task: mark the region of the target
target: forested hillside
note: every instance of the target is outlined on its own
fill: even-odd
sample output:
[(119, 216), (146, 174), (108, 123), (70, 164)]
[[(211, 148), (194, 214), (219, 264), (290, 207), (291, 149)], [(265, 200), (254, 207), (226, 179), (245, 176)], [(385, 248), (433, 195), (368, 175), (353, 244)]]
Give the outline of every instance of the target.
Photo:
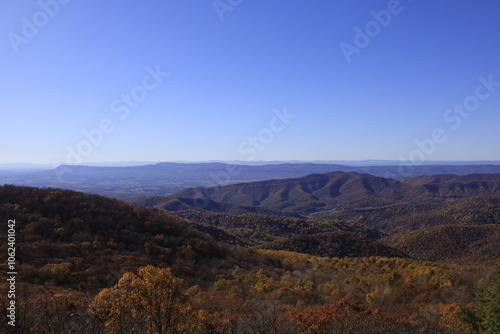
[[(249, 213), (245, 214), (236, 215), (195, 211), (180, 211), (173, 214), (187, 219), (191, 224), (196, 222), (198, 227), (207, 226), (215, 227), (222, 230), (248, 245), (256, 245), (278, 239), (297, 235), (316, 234), (323, 232), (334, 231), (344, 231), (355, 232), (369, 237), (375, 239), (380, 239), (386, 235), (377, 230), (366, 225), (350, 221), (346, 221), (322, 219), (304, 219), (282, 216), (273, 216)], [(222, 239), (218, 239), (214, 236), (218, 241), (233, 242)]]
[(353, 258), (360, 257), (380, 256), (390, 258), (395, 257), (404, 258), (408, 256), (395, 248), (389, 247), (381, 243), (362, 235), (356, 233), (340, 231), (308, 235), (298, 235), (291, 237), (281, 239), (260, 245), (259, 247), (265, 249), (290, 251), (318, 256), (329, 257), (338, 257), (340, 258), (349, 257)]
[(500, 224), (500, 199), (487, 197), (474, 197), (459, 200), (439, 201), (416, 203), (412, 203), (401, 205), (394, 205), (377, 208), (365, 208), (341, 210), (320, 215), (321, 217), (339, 220), (349, 220), (364, 224), (380, 230), (388, 234), (393, 234), (399, 232), (403, 232), (429, 226), (446, 225), (467, 225)]
[[(225, 258), (231, 250), (215, 242), (207, 235), (196, 230), (188, 228), (184, 222), (168, 214), (156, 214), (146, 209), (129, 205), (116, 200), (94, 195), (90, 195), (66, 190), (3, 186), (0, 190), (0, 207), (2, 220), (15, 219), (18, 245), (17, 259), (20, 264), (20, 274), (23, 282), (38, 283), (48, 281), (70, 287), (83, 287), (91, 291), (115, 283), (121, 274), (129, 270), (134, 270), (146, 264), (163, 264), (172, 267), (175, 274), (183, 276), (204, 277), (211, 274), (207, 262), (201, 260)], [(5, 238), (1, 238), (1, 251), (7, 253)], [(192, 266), (196, 262), (200, 266)]]
[(465, 165), (428, 165), (407, 167), (398, 165), (386, 166), (349, 166), (338, 164), (316, 163), (284, 163), (257, 165), (242, 165), (222, 163), (171, 163), (166, 162), (148, 165), (123, 167), (105, 167), (70, 165), (62, 165), (51, 170), (35, 171), (14, 170), (9, 173), (0, 173), (0, 184), (11, 184), (29, 186), (63, 188), (97, 194), (110, 197), (123, 198), (141, 196), (167, 195), (188, 187), (201, 187), (222, 186), (236, 183), (301, 177), (315, 173), (325, 173), (334, 171), (364, 173), (381, 177), (399, 178), (438, 174), (453, 174), (462, 175), (474, 173), (500, 173), (500, 165), (485, 164)]
[(470, 263), (495, 263), (500, 257), (500, 224), (494, 225), (443, 225), (421, 228), (417, 230), (405, 233), (400, 233), (384, 239), (383, 242), (406, 253), (416, 259), (436, 261), (451, 261), (465, 264)]
[[(459, 310), (459, 303), (472, 303), (478, 288), (487, 286), (490, 267), (471, 263), (466, 266), (425, 262), (397, 256), (407, 256), (355, 232), (381, 237), (379, 232), (355, 223), (264, 216), (252, 214), (233, 217), (229, 215), (193, 213), (188, 219), (155, 212), (96, 195), (87, 195), (67, 190), (4, 186), (0, 190), (0, 214), (2, 221), (16, 220), (18, 275), (17, 296), (18, 330), (22, 332), (53, 333), (114, 333), (118, 331), (146, 333), (142, 320), (176, 313), (175, 318), (156, 324), (173, 332), (206, 333), (247, 332), (284, 333), (326, 333), (333, 327), (344, 333), (366, 332), (375, 333), (402, 332), (457, 333), (462, 326), (454, 316)], [(209, 235), (192, 228), (196, 225), (216, 229), (221, 233), (235, 232), (239, 223), (260, 230), (261, 235), (268, 233), (274, 238), (281, 234), (306, 233), (302, 237), (294, 236), (263, 246), (314, 253), (320, 257), (292, 252), (238, 247), (219, 242)], [(3, 282), (0, 303), (7, 308), (7, 284)], [(316, 229), (335, 229), (325, 234), (310, 234)], [(1, 238), (0, 251), (6, 253), (6, 238)], [(148, 306), (147, 300), (159, 303), (160, 309)], [(9, 328), (5, 317), (0, 325), (5, 331)], [(256, 236), (253, 242), (264, 241)], [(165, 296), (155, 300), (150, 296)], [(209, 222), (221, 221), (217, 226)]]
[(225, 186), (206, 188), (202, 187), (185, 189), (168, 196), (141, 197), (128, 199), (129, 203), (170, 211), (185, 210), (212, 211), (216, 212), (237, 213), (249, 212), (298, 216), (321, 216), (325, 217), (340, 210), (363, 208), (371, 208), (407, 204), (411, 206), (426, 205), (432, 206), (439, 202), (481, 197), (500, 198), (500, 174), (478, 174), (463, 176), (452, 175), (408, 178), (400, 180), (388, 179), (365, 174), (337, 172), (322, 174), (314, 174), (299, 178), (243, 183)]
[(214, 188), (189, 188), (173, 194), (175, 196), (191, 198), (208, 199), (218, 202), (229, 203), (246, 206), (254, 206), (275, 211), (306, 214), (338, 208), (380, 206), (396, 203), (400, 201), (422, 200), (433, 196), (421, 186), (414, 186), (396, 181), (364, 174), (337, 172), (322, 174), (314, 174), (299, 178), (245, 183)]

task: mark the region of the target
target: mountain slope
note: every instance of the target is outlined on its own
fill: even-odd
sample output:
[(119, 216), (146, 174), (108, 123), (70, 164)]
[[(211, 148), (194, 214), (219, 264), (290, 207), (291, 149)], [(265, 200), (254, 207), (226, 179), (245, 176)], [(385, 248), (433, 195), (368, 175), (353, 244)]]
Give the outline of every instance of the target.
[(402, 201), (422, 200), (433, 196), (421, 186), (410, 185), (394, 180), (386, 179), (366, 174), (335, 172), (323, 174), (313, 174), (301, 178), (252, 182), (221, 187), (205, 188), (189, 188), (173, 194), (172, 196), (195, 198), (204, 198), (219, 202), (223, 202), (246, 206), (255, 206), (275, 211), (297, 212), (303, 214), (308, 214), (318, 211), (322, 211), (342, 207), (380, 206)]
[(368, 208), (350, 209), (333, 212), (322, 215), (322, 217), (337, 220), (346, 220), (353, 221), (370, 226), (388, 234), (395, 234), (395, 233), (418, 229), (422, 227), (442, 225), (473, 225), (500, 224), (500, 198), (480, 197), (448, 201), (439, 201), (420, 203), (412, 203), (400, 205), (394, 205), (377, 208)]
[[(282, 248), (294, 246), (296, 250), (334, 256), (371, 256), (362, 259), (315, 257), (309, 255), (260, 249), (247, 249), (221, 244), (170, 214), (160, 214), (112, 199), (65, 190), (4, 186), (0, 190), (0, 221), (16, 220), (18, 283), (16, 290), (16, 328), (20, 331), (37, 333), (104, 333), (106, 324), (111, 322), (126, 325), (120, 332), (142, 331), (135, 317), (138, 308), (152, 310), (151, 305), (170, 310), (171, 302), (184, 306), (174, 313), (193, 315), (183, 331), (192, 333), (194, 328), (204, 333), (254, 332), (269, 333), (278, 330), (285, 333), (314, 331), (319, 328), (328, 332), (341, 326), (348, 331), (354, 327), (361, 332), (388, 333), (419, 332), (458, 333), (458, 325), (448, 326), (458, 303), (472, 302), (469, 290), (481, 284), (488, 273), (487, 268), (437, 264), (401, 258), (370, 257), (374, 254), (390, 255), (388, 247), (363, 236), (346, 232), (334, 232), (323, 235), (306, 237), (295, 242), (274, 246)], [(150, 264), (161, 267), (166, 275), (143, 275), (136, 269)], [(0, 243), (0, 252), (7, 255), (5, 228)], [(6, 309), (10, 302), (7, 293), (0, 295), (0, 305)], [(100, 298), (95, 298), (93, 305), (104, 306), (98, 314), (89, 304), (99, 291)], [(5, 318), (0, 324), (0, 332), (12, 332)], [(156, 293), (167, 284), (170, 291), (165, 298)], [(142, 296), (129, 305), (130, 296)], [(5, 281), (0, 286), (7, 291), (9, 283)], [(145, 318), (150, 319), (157, 313), (149, 313)], [(301, 220), (289, 219), (300, 226)], [(123, 285), (112, 287), (120, 279)], [(149, 274), (161, 271), (148, 269)], [(303, 325), (311, 319), (310, 326)], [(5, 265), (0, 271), (5, 274)]]
[[(228, 203), (218, 202), (212, 200), (169, 196), (151, 196), (147, 197), (134, 197), (124, 199), (124, 202), (146, 207), (161, 211), (182, 211), (187, 210), (200, 211), (204, 211), (233, 214), (254, 213), (269, 215), (282, 215), (282, 213), (266, 209), (253, 206), (246, 206)], [(300, 215), (298, 214), (291, 213), (288, 215), (300, 217)]]
[[(60, 189), (45, 189), (11, 186), (1, 186), (0, 191), (0, 221), (16, 220), (16, 259), (20, 264), (19, 273), (23, 282), (28, 283), (52, 282), (51, 284), (67, 285), (76, 288), (77, 284), (91, 290), (110, 285), (126, 271), (134, 270), (147, 264), (168, 265), (179, 276), (202, 281), (211, 275), (211, 261), (226, 258), (230, 255), (244, 260), (250, 258), (242, 252), (223, 244), (218, 243), (206, 234), (194, 229), (178, 218), (168, 214), (158, 214), (144, 208), (129, 205), (117, 200)], [(0, 244), (0, 251), (7, 255), (7, 237), (2, 237)], [(259, 257), (254, 255), (254, 260), (259, 262)]]
[(124, 198), (145, 195), (167, 195), (187, 187), (226, 185), (244, 182), (302, 177), (314, 173), (325, 173), (335, 171), (364, 173), (382, 177), (398, 178), (412, 176), (440, 174), (500, 173), (500, 165), (434, 165), (405, 167), (407, 166), (361, 166), (355, 167), (336, 164), (301, 163), (285, 163), (261, 165), (240, 165), (220, 163), (159, 163), (157, 164), (128, 167), (103, 167), (64, 165), (48, 171), (34, 172), (21, 170), (5, 175), (0, 175), (0, 184), (11, 184), (44, 187), (53, 187), (70, 189), (112, 197)]
[(500, 197), (500, 174), (476, 174), (436, 183), (406, 182), (382, 178), (366, 174), (335, 172), (323, 174), (314, 174), (299, 178), (279, 180), (272, 180), (231, 185), (222, 187), (202, 188), (189, 188), (178, 192), (171, 195), (186, 198), (198, 198), (244, 206), (253, 206), (275, 211), (288, 212), (297, 212), (305, 215), (332, 210), (365, 207), (376, 207), (413, 202), (422, 202), (426, 200), (440, 200), (483, 196)]
[(340, 231), (326, 233), (311, 235), (305, 235), (295, 236), (260, 245), (259, 248), (277, 250), (283, 250), (325, 257), (368, 257), (372, 256), (395, 257), (405, 258), (409, 256), (394, 248), (385, 245), (379, 242), (362, 235), (356, 233)]
[(0, 179), (0, 184), (4, 183), (30, 186), (63, 188), (121, 198), (145, 195), (162, 195), (169, 194), (187, 187), (224, 185), (242, 182), (264, 180), (278, 178), (298, 177), (314, 173), (323, 173), (340, 169), (353, 170), (354, 167), (343, 166), (339, 165), (301, 163), (295, 164), (278, 164), (257, 166), (239, 165), (220, 163), (158, 163), (158, 164), (128, 167), (102, 167), (63, 165), (51, 170), (39, 172), (23, 173)]
[(478, 197), (494, 196), (500, 194), (500, 173), (495, 174), (473, 174), (460, 176), (458, 175), (442, 175), (426, 176), (414, 178), (408, 178), (404, 179), (405, 182), (415, 185), (421, 185), (431, 192), (437, 197), (446, 198), (455, 198)]
[(482, 174), (474, 173), (465, 175), (449, 174), (421, 175), (423, 176), (400, 178), (399, 180), (406, 183), (417, 184), (428, 184), (447, 183), (445, 182), (454, 183), (484, 182), (497, 182), (500, 178), (500, 173)]
[(493, 263), (500, 258), (500, 225), (440, 225), (421, 229), (401, 234), (394, 235), (383, 239), (383, 242), (408, 254), (414, 258), (419, 260), (442, 261), (453, 261), (463, 263), (481, 263), (488, 262)]
[[(332, 231), (344, 231), (355, 232), (369, 237), (375, 239), (380, 239), (386, 235), (377, 230), (362, 224), (345, 221), (337, 221), (322, 219), (303, 219), (281, 216), (273, 216), (249, 213), (236, 215), (195, 211), (181, 211), (174, 213), (188, 221), (196, 223), (196, 228), (205, 231), (213, 236), (216, 240), (241, 245), (244, 240), (244, 245), (256, 245), (286, 237), (291, 237), (296, 235), (315, 234)], [(217, 230), (211, 231), (202, 226), (217, 228)], [(219, 230), (223, 230), (225, 234), (221, 234)]]

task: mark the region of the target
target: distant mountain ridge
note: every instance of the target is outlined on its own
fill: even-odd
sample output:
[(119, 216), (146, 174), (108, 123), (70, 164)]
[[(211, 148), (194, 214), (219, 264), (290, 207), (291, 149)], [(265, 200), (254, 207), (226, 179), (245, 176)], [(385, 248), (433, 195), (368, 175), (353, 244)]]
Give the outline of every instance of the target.
[[(211, 210), (207, 207), (215, 202), (235, 205), (245, 207), (255, 207), (271, 211), (297, 213), (305, 215), (331, 210), (368, 207), (377, 207), (415, 202), (474, 197), (500, 197), (500, 174), (492, 174), (457, 177), (452, 181), (446, 177), (444, 182), (430, 183), (412, 182), (412, 179), (404, 179), (405, 182), (364, 174), (340, 172), (331, 172), (323, 174), (313, 174), (298, 178), (250, 182), (218, 187), (204, 187), (190, 188), (177, 192), (170, 196), (163, 197), (165, 204), (175, 198), (182, 198), (184, 203), (189, 203), (186, 199), (191, 198), (192, 208), (200, 210)], [(132, 203), (147, 206), (147, 198), (134, 198), (126, 201)], [(161, 203), (162, 197), (155, 198), (156, 208)]]
[(364, 173), (382, 177), (396, 178), (414, 176), (440, 174), (451, 174), (462, 175), (474, 173), (500, 173), (500, 165), (489, 164), (485, 165), (452, 165), (394, 166), (350, 166), (338, 164), (314, 163), (282, 163), (262, 165), (247, 165), (231, 164), (212, 162), (214, 163), (160, 163), (148, 165), (121, 167), (104, 167), (69, 165), (62, 165), (55, 169), (36, 172), (23, 172), (9, 173), (4, 175), (0, 173), (0, 184), (7, 184), (62, 188), (120, 198), (139, 196), (168, 195), (188, 187), (200, 187), (221, 186), (237, 183), (301, 177), (315, 173), (322, 174), (335, 171)]
[[(341, 206), (378, 206), (390, 204), (405, 198), (417, 199), (409, 193), (414, 187), (403, 183), (366, 174), (339, 172), (332, 172), (323, 174), (313, 174), (297, 178), (251, 182), (212, 188), (189, 188), (173, 194), (173, 196), (192, 198), (204, 198), (218, 202), (229, 203), (245, 206), (254, 206), (276, 211), (296, 212), (306, 214), (317, 211), (330, 209)], [(422, 196), (422, 191), (415, 194), (417, 197)]]
[[(253, 206), (247, 206), (228, 203), (217, 202), (207, 199), (200, 200), (189, 198), (170, 196), (150, 196), (152, 197), (134, 198), (125, 199), (126, 202), (146, 207), (154, 208), (161, 211), (172, 211), (195, 210), (203, 207), (203, 211), (208, 211), (218, 213), (243, 214), (244, 213), (254, 213), (270, 215), (283, 215), (282, 213)], [(295, 216), (300, 217), (300, 214), (288, 214), (288, 216)]]

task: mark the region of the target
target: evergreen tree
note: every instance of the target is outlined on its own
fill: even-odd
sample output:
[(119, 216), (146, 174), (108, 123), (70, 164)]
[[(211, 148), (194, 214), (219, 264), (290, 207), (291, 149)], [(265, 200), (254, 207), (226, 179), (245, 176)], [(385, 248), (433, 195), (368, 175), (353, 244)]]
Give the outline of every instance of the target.
[(479, 291), (474, 308), (470, 309), (463, 305), (461, 305), (456, 317), (458, 319), (463, 322), (468, 333), (477, 333), (496, 334), (500, 333), (500, 262), (494, 268), (492, 279), (489, 286)]
[(478, 295), (476, 307), (475, 308), (477, 317), (481, 320), (480, 324), (486, 331), (487, 334), (500, 333), (500, 264), (497, 264), (495, 268), (493, 280), (488, 287), (480, 291)]

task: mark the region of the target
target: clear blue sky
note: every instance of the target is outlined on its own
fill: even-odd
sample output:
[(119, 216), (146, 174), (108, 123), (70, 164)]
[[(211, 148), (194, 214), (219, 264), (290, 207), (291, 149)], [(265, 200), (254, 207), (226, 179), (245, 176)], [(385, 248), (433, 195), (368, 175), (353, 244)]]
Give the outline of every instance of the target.
[[(21, 162), (47, 163), (56, 162), (211, 160), (344, 160), (419, 158), (434, 160), (500, 160), (500, 84), (480, 88), (479, 76), (500, 83), (500, 2), (491, 0), (451, 1), (410, 0), (390, 1), (221, 0), (217, 11), (212, 1), (158, 0), (72, 0), (12, 1), (0, 0), (0, 110), (1, 114), (0, 163)], [(449, 108), (465, 102), (470, 103), (467, 118)], [(284, 121), (276, 118), (276, 111), (297, 115)], [(369, 44), (356, 34), (356, 26), (364, 33), (369, 30)], [(342, 46), (357, 47), (357, 53), (345, 55)], [(147, 73), (158, 69), (161, 73), (158, 82)], [(375, 21), (372, 11), (380, 13), (383, 25)], [(126, 101), (122, 99), (133, 92), (138, 100)], [(92, 133), (93, 143), (86, 138), (84, 131)], [(431, 138), (434, 129), (441, 129), (436, 138)], [(425, 141), (420, 149), (415, 140)]]

